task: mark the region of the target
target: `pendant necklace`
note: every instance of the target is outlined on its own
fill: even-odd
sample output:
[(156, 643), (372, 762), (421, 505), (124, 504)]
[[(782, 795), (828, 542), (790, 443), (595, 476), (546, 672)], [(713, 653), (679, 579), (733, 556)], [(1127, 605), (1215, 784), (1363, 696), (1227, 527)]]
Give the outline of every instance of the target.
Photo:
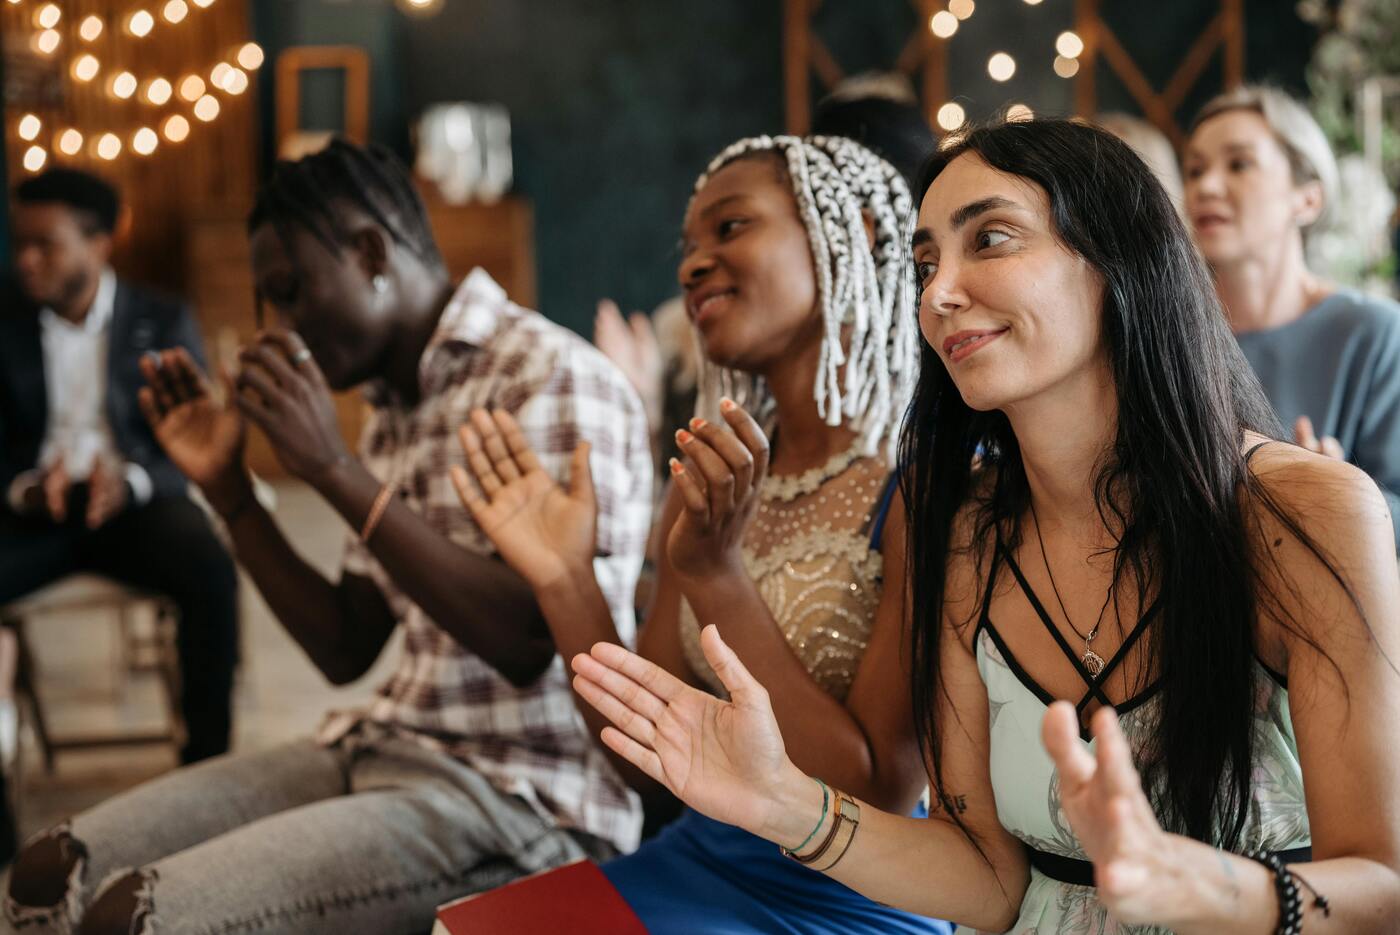
[(1070, 628), (1084, 643), (1084, 652), (1080, 659), (1081, 664), (1090, 675), (1096, 677), (1101, 673), (1106, 664), (1105, 660), (1091, 648), (1092, 641), (1098, 636), (1101, 624), (1114, 590), (1111, 583), (1106, 595), (1104, 602), (1094, 625), (1087, 635), (1080, 632), (1073, 622), (1065, 607), (1050, 566), (1044, 544), (1039, 521), (1033, 501), (1031, 501), (1031, 513), (1035, 525), (1044, 567), (1063, 615)]

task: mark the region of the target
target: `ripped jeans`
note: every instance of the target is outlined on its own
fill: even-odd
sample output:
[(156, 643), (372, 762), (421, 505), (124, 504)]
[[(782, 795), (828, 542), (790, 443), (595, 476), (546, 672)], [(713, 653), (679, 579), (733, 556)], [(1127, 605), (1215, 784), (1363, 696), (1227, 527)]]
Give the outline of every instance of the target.
[(602, 860), (616, 853), (605, 841), (556, 828), (520, 798), (499, 791), (466, 764), (370, 725), (364, 725), (330, 748), (306, 739), (256, 754), (227, 756), (182, 769), (120, 795), (33, 839), (24, 850), (47, 844), (70, 859), (68, 878), (43, 881), (53, 898), (50, 905), (26, 905), (17, 901), (22, 853), (6, 892), (0, 931), (30, 933), (129, 932), (135, 935), (260, 933), (418, 935), (432, 928), (435, 906), (453, 898), (491, 888), (521, 876), (587, 856)]

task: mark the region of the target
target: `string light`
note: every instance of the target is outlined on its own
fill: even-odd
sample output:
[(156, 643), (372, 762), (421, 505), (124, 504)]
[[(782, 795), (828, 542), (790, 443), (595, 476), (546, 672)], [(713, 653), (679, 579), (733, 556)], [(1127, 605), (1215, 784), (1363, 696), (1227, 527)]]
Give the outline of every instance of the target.
[(221, 62), (211, 70), (210, 77), (210, 82), (215, 89), (223, 89), (226, 80), (233, 69), (227, 62)]
[(1008, 80), (1016, 73), (1016, 62), (1010, 55), (1004, 52), (998, 52), (991, 56), (988, 63), (988, 73), (995, 81), (1004, 82)]
[(162, 14), (165, 20), (172, 24), (177, 24), (183, 21), (189, 13), (189, 6), (182, 0), (169, 0), (164, 7)]
[(1007, 110), (1005, 119), (1009, 122), (1022, 122), (1029, 121), (1034, 119), (1034, 112), (1029, 106), (1023, 103), (1018, 103), (1013, 105)]
[(155, 131), (148, 127), (142, 127), (133, 134), (131, 144), (132, 150), (140, 156), (147, 156), (152, 154), (157, 148), (159, 144), (159, 139)]
[(205, 81), (197, 75), (191, 74), (183, 79), (179, 87), (179, 93), (182, 99), (192, 103), (204, 96), (206, 89)]
[(122, 148), (121, 140), (114, 134), (109, 132), (103, 135), (99, 140), (96, 147), (96, 152), (100, 159), (110, 161), (114, 160), (120, 155)]
[(97, 76), (100, 70), (100, 63), (96, 57), (90, 54), (84, 54), (74, 61), (71, 71), (74, 78), (81, 82), (88, 82)]
[(955, 34), (959, 25), (959, 19), (949, 11), (945, 10), (937, 13), (930, 19), (930, 30), (937, 37), (943, 39), (949, 38)]
[(1042, 0), (1023, 0), (1028, 5), (1034, 6), (1039, 4)]
[(37, 138), (42, 129), (42, 122), (38, 116), (31, 113), (22, 117), (18, 124), (17, 133), (21, 140), (28, 141), (32, 141)]
[(202, 121), (210, 122), (217, 118), (220, 111), (219, 101), (211, 95), (206, 94), (195, 103), (193, 110), (195, 117)]
[(173, 94), (173, 90), (169, 81), (164, 78), (157, 78), (148, 82), (144, 95), (147, 102), (155, 106), (162, 106), (168, 102)]
[(1054, 71), (1059, 77), (1067, 79), (1073, 77), (1078, 73), (1080, 66), (1079, 60), (1072, 58), (1068, 58), (1061, 56), (1057, 56), (1054, 61)]
[(41, 147), (36, 145), (30, 147), (25, 153), (23, 159), (23, 167), (28, 171), (32, 173), (37, 173), (42, 169), (47, 160), (47, 152)]
[(190, 130), (190, 125), (187, 119), (181, 115), (175, 114), (166, 119), (163, 125), (163, 133), (168, 142), (175, 143), (180, 143), (188, 137)]
[(240, 48), (236, 56), (237, 61), (242, 68), (251, 71), (256, 70), (261, 67), (265, 59), (264, 51), (254, 42), (249, 42)]
[(1074, 31), (1065, 31), (1058, 36), (1055, 45), (1056, 50), (1060, 56), (1070, 59), (1076, 59), (1084, 50), (1084, 42)]
[(232, 68), (226, 78), (222, 86), (225, 91), (231, 95), (240, 95), (248, 89), (250, 81), (247, 74), (240, 69)]
[(88, 42), (93, 42), (102, 34), (104, 27), (104, 23), (100, 16), (94, 15), (88, 15), (81, 23), (79, 29), (79, 35), (82, 40)]
[(203, 8), (207, 8), (213, 4), (214, 0), (192, 0), (196, 6)]
[(136, 77), (130, 71), (122, 71), (113, 78), (111, 84), (111, 93), (119, 99), (129, 99), (137, 90), (139, 83)]
[(966, 119), (965, 111), (958, 103), (950, 102), (943, 105), (938, 111), (936, 117), (939, 127), (947, 131), (952, 131), (963, 125)]
[(34, 44), (37, 51), (42, 54), (49, 55), (56, 51), (61, 41), (61, 36), (56, 30), (50, 29), (40, 33), (35, 37)]
[(34, 16), (34, 24), (41, 29), (54, 29), (62, 18), (62, 11), (55, 3), (48, 3), (38, 9)]
[(155, 25), (154, 17), (147, 11), (143, 9), (134, 12), (129, 16), (126, 26), (129, 33), (138, 38), (142, 38), (149, 34)]
[(948, 6), (948, 10), (959, 20), (965, 20), (971, 17), (975, 11), (975, 4), (974, 0), (951, 0)]
[(77, 155), (82, 149), (84, 138), (80, 131), (71, 128), (64, 131), (59, 138), (57, 144), (59, 151), (69, 156)]

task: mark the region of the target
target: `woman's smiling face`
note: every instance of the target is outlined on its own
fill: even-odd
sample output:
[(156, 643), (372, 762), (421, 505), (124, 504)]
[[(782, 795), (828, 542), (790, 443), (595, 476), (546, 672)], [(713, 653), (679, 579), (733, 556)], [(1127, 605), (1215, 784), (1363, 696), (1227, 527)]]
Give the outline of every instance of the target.
[(980, 411), (1002, 409), (1055, 388), (1073, 377), (1099, 369), (1106, 360), (1102, 325), (1103, 285), (1097, 270), (1057, 239), (1047, 193), (1032, 181), (991, 168), (975, 153), (967, 152), (954, 159), (935, 179), (922, 199), (913, 245), (913, 258), (920, 290), (919, 319), (923, 337), (941, 359), (967, 405)]

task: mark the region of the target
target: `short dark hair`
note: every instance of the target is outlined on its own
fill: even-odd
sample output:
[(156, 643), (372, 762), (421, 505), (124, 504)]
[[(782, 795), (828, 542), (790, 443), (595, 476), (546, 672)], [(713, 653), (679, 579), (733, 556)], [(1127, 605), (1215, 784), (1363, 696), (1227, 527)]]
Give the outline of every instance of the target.
[(64, 168), (54, 168), (19, 183), (14, 190), (15, 201), (21, 204), (57, 203), (66, 206), (76, 214), (86, 233), (90, 235), (100, 232), (110, 235), (115, 230), (121, 205), (119, 194), (115, 188), (97, 176), (79, 170)]
[(937, 146), (937, 139), (917, 104), (871, 94), (852, 98), (829, 97), (818, 104), (813, 118), (811, 134), (815, 135), (840, 136), (854, 140), (883, 158), (897, 169), (911, 186), (917, 181), (919, 170)]

